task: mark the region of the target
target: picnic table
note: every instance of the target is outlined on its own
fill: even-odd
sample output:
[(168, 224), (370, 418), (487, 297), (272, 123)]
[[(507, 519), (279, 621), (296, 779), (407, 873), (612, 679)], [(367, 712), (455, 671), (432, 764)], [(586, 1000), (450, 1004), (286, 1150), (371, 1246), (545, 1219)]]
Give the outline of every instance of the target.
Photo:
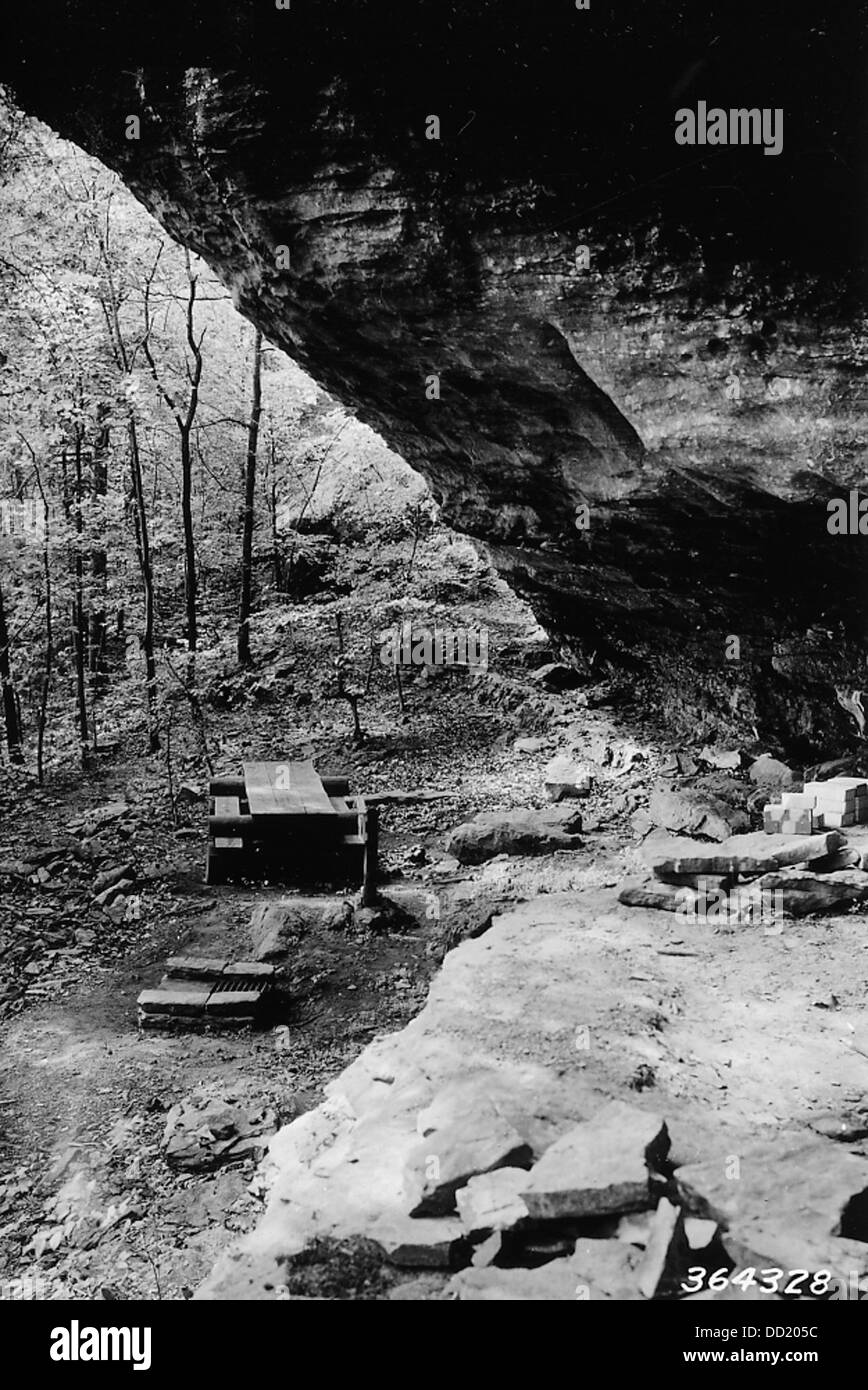
[(218, 777), (209, 784), (209, 814), (205, 882), (214, 885), (238, 878), (285, 880), (356, 877), (361, 880), (365, 903), (373, 901), (378, 837), (377, 808), (367, 806), (363, 796), (351, 795), (346, 777), (320, 777), (310, 760), (243, 763), (243, 776)]

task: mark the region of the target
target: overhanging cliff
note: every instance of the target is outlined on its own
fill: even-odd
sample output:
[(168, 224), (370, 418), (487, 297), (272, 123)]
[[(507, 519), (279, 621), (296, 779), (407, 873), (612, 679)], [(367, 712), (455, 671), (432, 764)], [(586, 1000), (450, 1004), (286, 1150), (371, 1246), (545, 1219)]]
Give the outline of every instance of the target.
[[(486, 543), (497, 565), (579, 660), (628, 673), (642, 705), (655, 704), (684, 727), (753, 724), (808, 747), (847, 727), (830, 691), (864, 670), (865, 538), (828, 535), (826, 500), (865, 483), (865, 348), (861, 317), (865, 120), (862, 99), (864, 8), (819, 4), (804, 19), (776, 0), (747, 7), (670, 0), (632, 12), (442, 0), (392, 6), (379, 0), (190, 5), (171, 17), (92, 0), (20, 11), (0, 71), (24, 106), (114, 167), (174, 236), (203, 254), (232, 288), (240, 308), (428, 478), (451, 524)], [(677, 146), (674, 113), (699, 102), (783, 111), (783, 150), (770, 157), (759, 146)], [(741, 660), (725, 659), (730, 636), (741, 639)]]

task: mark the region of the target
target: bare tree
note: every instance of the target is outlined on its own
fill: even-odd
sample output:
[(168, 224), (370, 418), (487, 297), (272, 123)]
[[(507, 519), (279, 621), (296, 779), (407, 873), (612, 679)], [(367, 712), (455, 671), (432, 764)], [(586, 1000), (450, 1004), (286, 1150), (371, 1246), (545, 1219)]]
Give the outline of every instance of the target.
[(10, 759), (13, 763), (21, 764), (24, 760), (22, 745), (22, 733), (11, 669), (10, 647), (5, 605), (2, 587), (0, 584), (0, 687), (2, 687), (2, 699), (7, 746)]
[[(144, 625), (141, 639), (146, 669), (146, 702), (149, 752), (153, 753), (159, 750), (157, 709), (157, 677), (154, 650), (154, 586), (147, 511), (143, 482), (136, 416), (130, 396), (128, 398), (127, 426), (134, 527), (137, 555), (144, 593)], [(97, 234), (104, 277), (101, 303), (115, 360), (127, 380), (131, 379), (135, 353), (128, 350), (120, 322), (120, 294), (115, 280), (109, 247), (110, 225), (110, 203), (106, 213), (106, 232)]]
[(195, 331), (195, 310), (197, 277), (192, 270), (189, 252), (185, 252), (188, 288), (186, 311), (186, 334), (189, 356), (185, 360), (185, 371), (190, 391), (184, 406), (166, 386), (159, 372), (150, 347), (151, 328), (150, 292), (160, 256), (159, 252), (145, 282), (143, 299), (144, 321), (143, 352), (160, 394), (174, 416), (180, 438), (182, 489), (182, 521), (184, 533), (186, 633), (192, 668), (198, 643), (196, 556), (192, 511), (192, 436), (196, 418), (203, 367), (202, 345), (205, 329), (197, 338)]
[(255, 333), (254, 348), (251, 409), (248, 427), (245, 478), (245, 493), (241, 569), (241, 592), (237, 652), (239, 664), (249, 667), (252, 663), (249, 629), (252, 593), (253, 551), (255, 492), (258, 440), (261, 411), (261, 381), (262, 335), (258, 328)]

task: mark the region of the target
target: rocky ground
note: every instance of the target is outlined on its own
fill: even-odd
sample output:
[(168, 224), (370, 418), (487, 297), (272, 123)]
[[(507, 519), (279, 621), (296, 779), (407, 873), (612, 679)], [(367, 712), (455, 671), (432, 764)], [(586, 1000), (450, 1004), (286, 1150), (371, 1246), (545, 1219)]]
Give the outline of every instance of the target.
[[(761, 825), (763, 801), (798, 774), (771, 769), (760, 745), (676, 747), (606, 684), (575, 686), (527, 614), (483, 569), (451, 593), (415, 594), (413, 616), (488, 623), (496, 656), (488, 673), (418, 674), (407, 679), (402, 711), (393, 685), (379, 676), (360, 706), (366, 741), (353, 743), (348, 708), (324, 697), (323, 654), (333, 642), (334, 592), (270, 615), (274, 644), (252, 676), (237, 676), (219, 646), (205, 661), (206, 743), (214, 765), (232, 771), (248, 757), (304, 756), (370, 794), (423, 789), (437, 798), (383, 805), (384, 892), (403, 903), (404, 913), (298, 923), (278, 964), (278, 988), (260, 1028), (238, 1033), (138, 1031), (136, 995), (159, 980), (167, 957), (192, 950), (254, 955), (262, 941), (250, 927), (284, 895), (276, 884), (210, 888), (203, 884), (205, 779), (200, 730), (177, 723), (170, 801), (165, 757), (143, 760), (135, 728), (88, 775), (56, 771), (44, 790), (6, 779), (0, 866), (0, 1007), (3, 1059), (0, 1273), (50, 1297), (185, 1298), (201, 1285), (207, 1296), (281, 1297), (554, 1297), (587, 1284), (592, 1296), (673, 1296), (671, 1252), (705, 1239), (697, 1264), (736, 1266), (744, 1250), (793, 1269), (832, 1257), (865, 1275), (858, 1242), (830, 1235), (868, 1151), (868, 1038), (861, 1021), (867, 966), (864, 909), (850, 898), (839, 915), (802, 915), (777, 932), (618, 903), (627, 883), (660, 886), (661, 837), (692, 835), (706, 852)], [(577, 1210), (536, 1169), (555, 1139), (588, 1145), (589, 1177)], [(727, 1200), (692, 1171), (739, 1154), (748, 1174), (725, 1257), (718, 1248)], [(607, 1183), (599, 1152), (627, 1153), (627, 1197), (610, 1210), (593, 1191)], [(387, 560), (371, 580), (372, 603), (389, 604), (395, 581)], [(468, 1188), (468, 1178), (492, 1166), (509, 1170), (496, 1191)], [(404, 1194), (409, 1179), (436, 1215), (410, 1217)], [(426, 1177), (432, 1133), (448, 1180)], [(522, 1212), (529, 1165), (540, 1209)], [(489, 1159), (454, 1159), (455, 1150), (481, 1145)], [(658, 1154), (650, 1201), (646, 1158)], [(439, 540), (431, 569), (443, 576)], [(512, 1215), (491, 1219), (491, 1201)]]

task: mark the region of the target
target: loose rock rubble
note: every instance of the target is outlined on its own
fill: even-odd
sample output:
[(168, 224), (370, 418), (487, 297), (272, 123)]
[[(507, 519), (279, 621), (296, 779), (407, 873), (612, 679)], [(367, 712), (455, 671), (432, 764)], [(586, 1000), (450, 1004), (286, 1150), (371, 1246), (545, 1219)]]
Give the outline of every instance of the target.
[[(741, 1296), (746, 1290), (719, 1283), (719, 1270), (771, 1266), (824, 1274), (824, 1287), (854, 1271), (868, 1283), (868, 1161), (817, 1138), (793, 1137), (791, 1144), (757, 1144), (736, 1157), (722, 1152), (701, 1163), (684, 1164), (673, 1158), (668, 1127), (663, 1115), (632, 1104), (611, 1102), (546, 1141), (531, 1109), (520, 1116), (528, 1097), (504, 1091), (501, 1078), (489, 1094), (482, 1078), (467, 1077), (442, 1089), (417, 1120), (422, 1139), (408, 1135), (396, 1109), (358, 1118), (345, 1096), (296, 1121), (278, 1140), (280, 1170), (290, 1178), (283, 1198), (293, 1206), (296, 1255), (289, 1251), (289, 1264), (326, 1231), (375, 1242), (385, 1262), (407, 1270), (453, 1272), (438, 1296), (463, 1300), (629, 1300)], [(208, 1112), (207, 1129), (224, 1125), (223, 1112)], [(199, 1133), (198, 1115), (191, 1114), (184, 1128)], [(392, 1163), (404, 1151), (403, 1176)], [(331, 1195), (327, 1211), (316, 1194)]]
[(247, 1107), (238, 1100), (202, 1099), (190, 1098), (172, 1108), (168, 1114), (162, 1144), (166, 1159), (173, 1167), (192, 1172), (200, 1172), (245, 1158), (262, 1159), (269, 1138), (277, 1126), (277, 1116), (274, 1111), (264, 1107)]

